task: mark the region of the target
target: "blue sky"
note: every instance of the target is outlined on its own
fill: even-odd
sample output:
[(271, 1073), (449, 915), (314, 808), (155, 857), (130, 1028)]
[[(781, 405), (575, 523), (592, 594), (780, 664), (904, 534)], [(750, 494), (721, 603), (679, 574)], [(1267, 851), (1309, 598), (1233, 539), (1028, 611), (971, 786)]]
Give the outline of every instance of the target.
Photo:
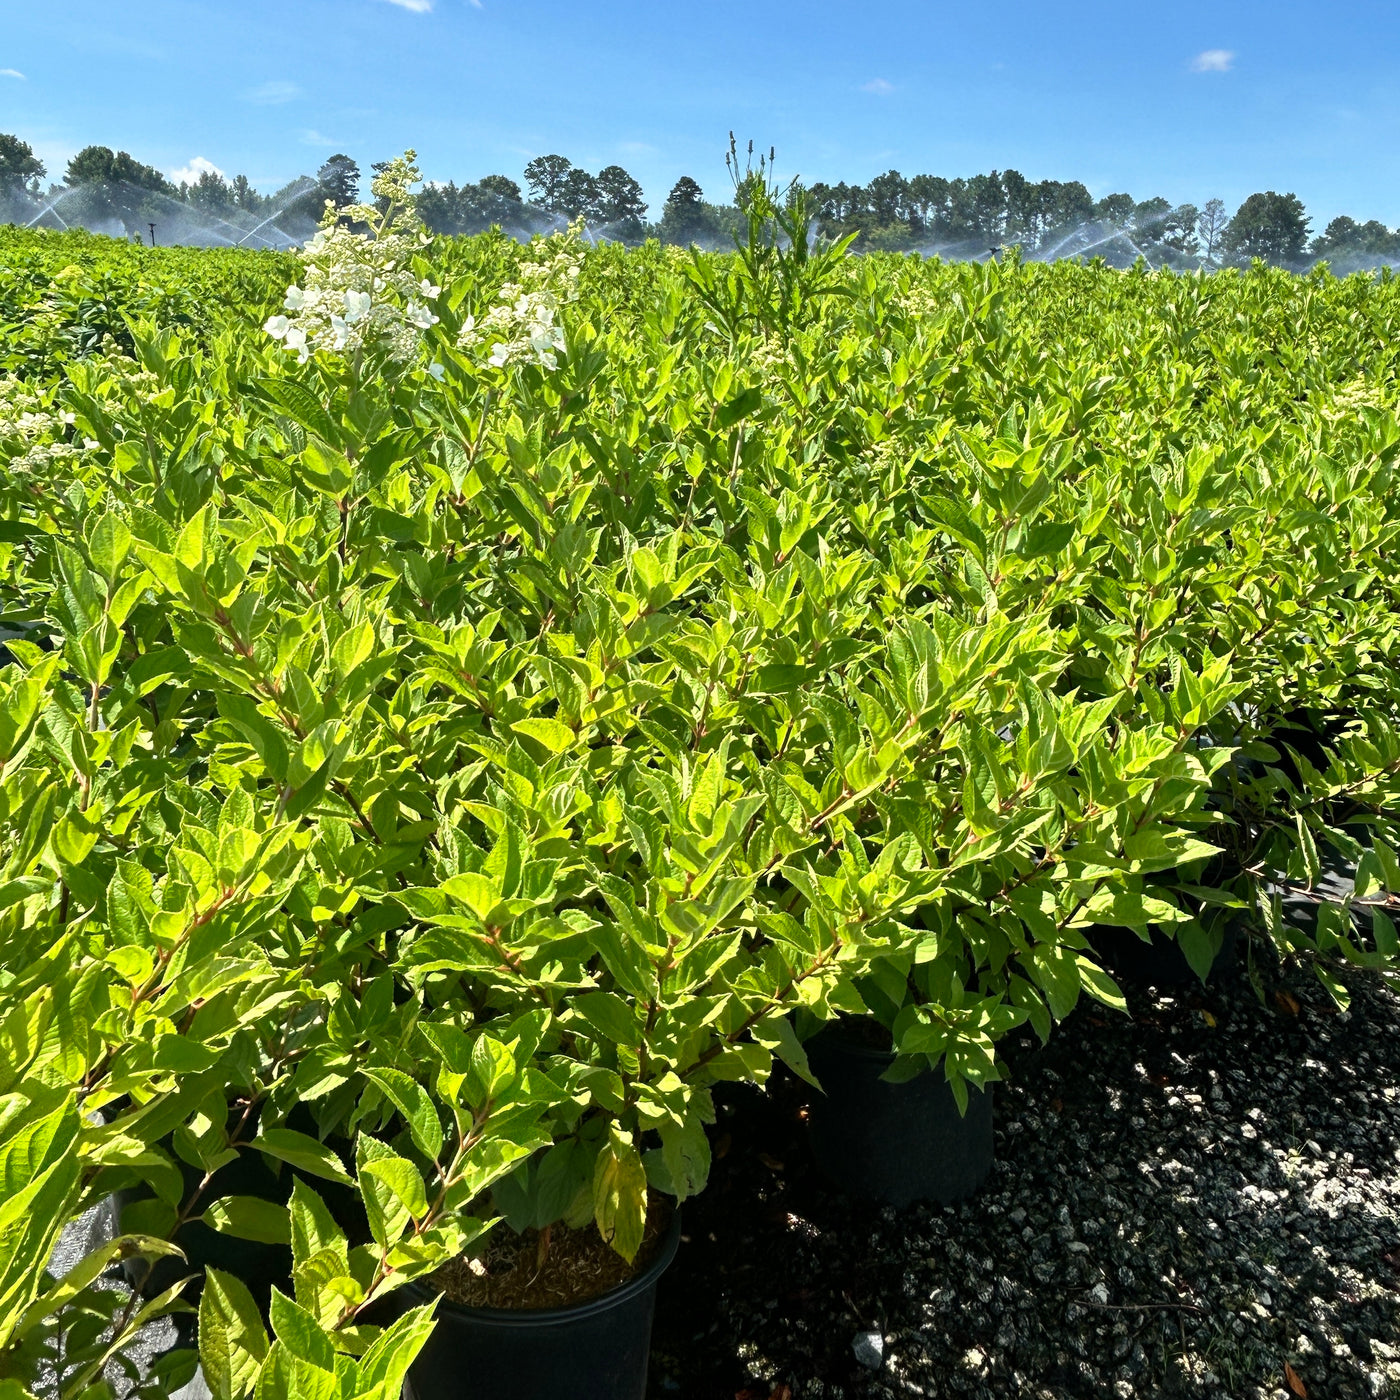
[(657, 208), (677, 176), (691, 173), (713, 199), (727, 197), (722, 156), (729, 130), (778, 149), (780, 173), (862, 182), (888, 168), (953, 176), (1012, 166), (1031, 178), (1082, 179), (1097, 196), (1117, 190), (1199, 203), (1218, 194), (1233, 208), (1253, 189), (1296, 190), (1319, 226), (1339, 211), (1400, 224), (1400, 8), (1391, 0), (1325, 7), (1296, 0), (1226, 0), (1158, 5), (962, 0), (708, 0), (213, 0), (0, 0), (0, 128), (30, 140), (57, 179), (68, 156), (90, 141), (120, 148), (171, 173), (203, 160), (270, 190), (342, 149), (367, 165), (412, 144), (429, 179), (473, 179), (495, 171), (517, 177), (530, 156), (557, 151), (592, 170), (616, 161), (635, 173)]

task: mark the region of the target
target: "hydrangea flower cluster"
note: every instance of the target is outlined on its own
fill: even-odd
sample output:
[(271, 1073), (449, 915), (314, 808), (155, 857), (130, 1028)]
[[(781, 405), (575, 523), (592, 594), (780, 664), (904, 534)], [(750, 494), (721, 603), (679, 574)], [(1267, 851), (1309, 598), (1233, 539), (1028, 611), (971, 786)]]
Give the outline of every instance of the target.
[(56, 465), (75, 462), (85, 453), (96, 449), (100, 445), (90, 438), (79, 443), (64, 439), (75, 420), (73, 414), (54, 407), (19, 379), (0, 376), (0, 460), (9, 472), (48, 475)]
[(1358, 378), (1338, 387), (1327, 403), (1320, 408), (1320, 415), (1330, 423), (1357, 418), (1363, 409), (1383, 409), (1388, 406), (1380, 386), (1364, 378)]
[(306, 270), (303, 284), (288, 288), (282, 313), (267, 320), (263, 329), (304, 363), (316, 352), (377, 351), (401, 365), (417, 356), (423, 333), (439, 320), (428, 305), (442, 289), (410, 271), (413, 254), (429, 240), (415, 212), (411, 187), (421, 179), (412, 150), (387, 164), (371, 184), (378, 203), (338, 209), (328, 200), (323, 226), (300, 252)]
[(557, 369), (557, 355), (565, 352), (565, 334), (557, 318), (563, 305), (576, 300), (583, 253), (582, 222), (532, 243), (518, 273), (519, 280), (502, 285), (498, 301), (479, 323), (469, 315), (459, 334), (458, 347), (470, 351), (490, 344), (489, 365), (500, 368), (516, 363), (537, 364), (549, 370)]

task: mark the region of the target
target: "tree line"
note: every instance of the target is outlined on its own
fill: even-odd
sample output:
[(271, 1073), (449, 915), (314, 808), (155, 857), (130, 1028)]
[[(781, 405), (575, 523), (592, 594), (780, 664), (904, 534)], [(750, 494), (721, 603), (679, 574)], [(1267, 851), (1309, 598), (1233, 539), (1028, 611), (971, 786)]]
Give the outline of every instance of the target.
[[(1400, 257), (1400, 230), (1339, 215), (1314, 237), (1304, 203), (1293, 193), (1260, 192), (1250, 195), (1231, 216), (1219, 198), (1198, 206), (1114, 192), (1096, 200), (1081, 181), (1031, 181), (1014, 169), (953, 179), (889, 170), (864, 185), (815, 182), (804, 191), (821, 232), (830, 237), (853, 236), (857, 248), (940, 250), (972, 256), (1015, 245), (1032, 254), (1081, 253), (1118, 238), (1148, 247), (1168, 263), (1217, 265), (1256, 258), (1296, 267), (1314, 259), (1382, 261)], [(639, 182), (619, 164), (591, 173), (556, 153), (533, 158), (523, 169), (523, 183), (499, 173), (471, 182), (429, 183), (419, 197), (419, 213), (434, 233), (474, 233), (495, 226), (529, 235), (566, 219), (582, 218), (604, 235), (632, 243), (650, 237), (678, 245), (726, 246), (741, 229), (741, 212), (734, 202), (709, 202), (698, 182), (688, 175), (678, 179), (653, 222)], [(0, 210), (17, 196), (37, 202), (81, 189), (89, 194), (88, 204), (130, 213), (143, 193), (218, 217), (284, 212), (289, 218), (319, 219), (327, 199), (340, 209), (360, 199), (361, 171), (351, 156), (335, 154), (316, 173), (263, 195), (242, 174), (229, 178), (211, 169), (181, 184), (124, 152), (89, 145), (67, 163), (63, 184), (42, 188), (48, 170), (25, 141), (0, 133)], [(1067, 238), (1089, 230), (1076, 244)]]

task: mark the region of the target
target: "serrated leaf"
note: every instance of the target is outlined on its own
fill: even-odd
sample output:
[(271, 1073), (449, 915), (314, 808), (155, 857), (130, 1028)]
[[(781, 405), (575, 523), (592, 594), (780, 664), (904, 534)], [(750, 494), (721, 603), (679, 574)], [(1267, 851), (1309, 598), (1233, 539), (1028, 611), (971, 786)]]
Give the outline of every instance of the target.
[(200, 1218), (210, 1228), (235, 1238), (266, 1243), (290, 1244), (290, 1224), (287, 1208), (275, 1202), (258, 1197), (230, 1196), (212, 1202)]
[(414, 1145), (431, 1160), (436, 1160), (442, 1152), (444, 1137), (437, 1109), (421, 1085), (407, 1074), (390, 1067), (367, 1067), (363, 1073), (379, 1087), (406, 1119)]
[(246, 1286), (236, 1277), (210, 1266), (205, 1271), (205, 1281), (199, 1308), (199, 1350), (202, 1369), (214, 1400), (239, 1400), (251, 1390), (268, 1352), (269, 1341), (256, 1305)]
[(295, 1130), (284, 1128), (269, 1128), (262, 1131), (250, 1146), (254, 1150), (263, 1152), (315, 1176), (345, 1185), (354, 1185), (340, 1160), (330, 1148), (317, 1140)]
[(643, 1163), (629, 1136), (613, 1125), (596, 1159), (593, 1185), (594, 1217), (601, 1234), (623, 1258), (630, 1262), (634, 1259), (644, 1236), (647, 1207), (647, 1181)]

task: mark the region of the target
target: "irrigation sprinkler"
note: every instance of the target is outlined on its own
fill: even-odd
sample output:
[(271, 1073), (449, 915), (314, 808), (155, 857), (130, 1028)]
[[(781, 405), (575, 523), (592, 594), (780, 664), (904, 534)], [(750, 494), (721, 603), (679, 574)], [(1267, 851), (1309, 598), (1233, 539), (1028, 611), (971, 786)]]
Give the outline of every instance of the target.
[(150, 231), (151, 245), (154, 248), (156, 244), (155, 230), (156, 226), (153, 222), (147, 224)]

